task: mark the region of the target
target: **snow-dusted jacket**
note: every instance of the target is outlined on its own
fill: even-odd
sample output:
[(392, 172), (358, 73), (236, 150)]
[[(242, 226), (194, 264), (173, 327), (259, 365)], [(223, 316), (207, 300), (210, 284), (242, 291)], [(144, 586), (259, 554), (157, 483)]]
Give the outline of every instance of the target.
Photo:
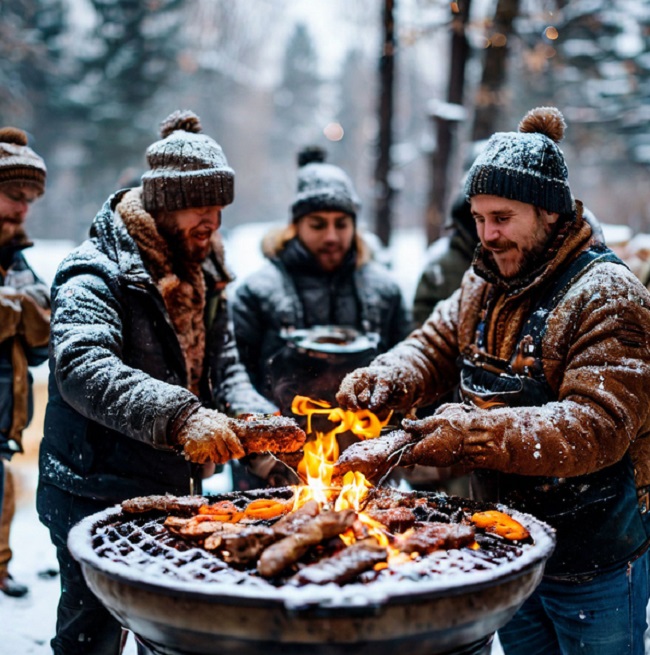
[[(273, 389), (269, 388), (267, 373), (270, 359), (282, 349), (286, 343), (280, 335), (283, 329), (294, 328), (300, 329), (320, 325), (334, 325), (352, 327), (363, 333), (375, 333), (380, 336), (376, 352), (383, 352), (409, 334), (410, 322), (399, 287), (384, 267), (370, 258), (369, 248), (358, 235), (354, 247), (339, 269), (331, 273), (324, 272), (313, 257), (296, 237), (284, 242), (283, 233), (271, 233), (265, 238), (263, 251), (269, 261), (258, 271), (254, 273), (237, 288), (233, 304), (235, 332), (240, 355), (257, 389), (269, 398), (273, 397)], [(331, 391), (333, 396), (341, 380), (337, 380)]]
[(9, 458), (17, 452), (22, 452), (22, 432), (32, 419), (32, 379), (28, 366), (40, 364), (46, 360), (49, 335), (50, 308), (49, 289), (36, 275), (25, 260), (22, 251), (32, 245), (22, 230), (13, 241), (0, 249), (0, 333), (0, 457)]
[(95, 218), (88, 239), (61, 263), (52, 286), (52, 329), (50, 363), (49, 396), (40, 455), (40, 492), (46, 495), (48, 483), (76, 495), (116, 502), (135, 495), (165, 493), (190, 494), (191, 465), (175, 451), (173, 430), (200, 405), (208, 406), (233, 414), (270, 411), (271, 405), (254, 390), (237, 354), (223, 288), (227, 279), (214, 253), (203, 264), (206, 282), (206, 342), (204, 370), (199, 397), (189, 391), (186, 365), (178, 339), (160, 293), (144, 265), (139, 250), (115, 208), (125, 192), (119, 192), (110, 198)]
[[(549, 312), (541, 345), (541, 369), (554, 400), (537, 406), (479, 408), (474, 405), (463, 414), (462, 430), (466, 436), (486, 437), (481, 456), (462, 462), (473, 470), (495, 470), (507, 475), (564, 478), (586, 476), (584, 498), (566, 498), (565, 510), (578, 516), (590, 501), (592, 510), (611, 493), (619, 493), (621, 485), (634, 488), (633, 472), (639, 486), (650, 484), (647, 458), (637, 454), (647, 449), (650, 424), (650, 294), (624, 265), (602, 262), (588, 267), (574, 280), (556, 307)], [(526, 279), (508, 284), (476, 257), (474, 267), (464, 277), (461, 288), (448, 300), (440, 302), (424, 325), (386, 354), (380, 355), (372, 364), (399, 367), (412, 405), (427, 405), (459, 381), (458, 356), (470, 355), (477, 341), (477, 325), (484, 318), (484, 347), (488, 355), (511, 361), (524, 324), (543, 291), (578, 255), (594, 243), (590, 226), (580, 216), (575, 222), (567, 223), (554, 243), (546, 263)], [(614, 543), (629, 556), (644, 543), (634, 494), (630, 500), (617, 519), (619, 531), (605, 535), (598, 531), (604, 520), (590, 525), (586, 535), (574, 535), (592, 544)], [(617, 464), (620, 476), (613, 482), (619, 489), (589, 488), (589, 476)], [(599, 553), (585, 552), (585, 562), (599, 559)], [(610, 564), (609, 551), (602, 554), (601, 567)], [(544, 504), (544, 492), (541, 484), (539, 502)]]

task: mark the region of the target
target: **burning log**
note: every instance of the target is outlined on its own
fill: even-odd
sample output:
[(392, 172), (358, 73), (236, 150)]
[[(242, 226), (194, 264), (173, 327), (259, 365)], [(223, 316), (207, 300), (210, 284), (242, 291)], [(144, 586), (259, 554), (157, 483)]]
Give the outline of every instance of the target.
[(308, 522), (300, 526), (296, 532), (269, 546), (260, 556), (257, 567), (260, 574), (264, 577), (273, 577), (279, 574), (290, 565), (298, 561), (313, 546), (317, 545), (326, 540), (337, 536), (353, 526), (356, 516), (355, 510), (345, 510), (341, 511), (328, 511), (318, 515)]
[(362, 441), (351, 445), (341, 454), (335, 466), (332, 479), (334, 483), (340, 483), (346, 472), (353, 471), (363, 473), (367, 479), (376, 483), (386, 476), (395, 466), (410, 466), (416, 463), (411, 461), (410, 450), (417, 442), (419, 438), (400, 429), (380, 437)]
[(375, 567), (376, 565), (386, 561), (388, 554), (387, 549), (372, 539), (367, 539), (353, 544), (330, 557), (321, 560), (315, 564), (304, 568), (292, 577), (290, 581), (298, 585), (313, 584), (323, 585), (332, 582), (342, 585), (350, 581), (360, 574)]

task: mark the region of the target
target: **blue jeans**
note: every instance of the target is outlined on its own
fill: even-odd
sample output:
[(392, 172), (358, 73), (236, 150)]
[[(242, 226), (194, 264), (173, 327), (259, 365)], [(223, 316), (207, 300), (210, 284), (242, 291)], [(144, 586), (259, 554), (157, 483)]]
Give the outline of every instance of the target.
[(590, 581), (578, 584), (544, 579), (532, 595), (524, 604), (509, 623), (498, 631), (499, 636), (505, 655), (644, 655), (644, 634), (646, 627), (646, 608), (649, 597), (648, 573), (650, 552), (646, 552), (643, 556), (628, 564), (599, 576)]

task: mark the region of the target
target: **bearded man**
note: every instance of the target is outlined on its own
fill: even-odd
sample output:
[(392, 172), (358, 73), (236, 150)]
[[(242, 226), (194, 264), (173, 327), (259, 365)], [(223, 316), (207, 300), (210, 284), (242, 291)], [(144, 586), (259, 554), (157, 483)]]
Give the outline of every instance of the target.
[(161, 139), (146, 150), (150, 169), (142, 177), (142, 187), (120, 190), (109, 199), (93, 221), (89, 238), (60, 264), (52, 289), (52, 330), (49, 395), (40, 454), (40, 472), (37, 503), (40, 519), (49, 528), (61, 568), (61, 592), (53, 650), (56, 654), (116, 654), (120, 652), (121, 627), (87, 588), (80, 568), (68, 551), (66, 541), (70, 528), (84, 517), (130, 497), (169, 493), (179, 495), (200, 493), (203, 469), (246, 454), (228, 416), (254, 412), (272, 413), (276, 408), (255, 391), (239, 361), (225, 300), (225, 287), (229, 280), (218, 235), (223, 208), (234, 200), (234, 174), (217, 142), (203, 134), (198, 116), (189, 111), (172, 113), (161, 125)]
[[(565, 131), (564, 117), (556, 108), (536, 108), (521, 121), (518, 132), (494, 134), (469, 171), (465, 188), (481, 243), (458, 291), (437, 306), (421, 328), (369, 365), (346, 376), (336, 398), (344, 408), (404, 412), (431, 403), (458, 383), (462, 402), (444, 404), (430, 417), (402, 422), (412, 441), (401, 462), (434, 466), (461, 466), (470, 471), (473, 495), (481, 500), (501, 502), (545, 520), (556, 530), (557, 544), (537, 591), (499, 632), (505, 654), (642, 655), (648, 597), (648, 510), (650, 406), (650, 294), (621, 261), (595, 237), (570, 189), (564, 156), (558, 145)], [(346, 467), (363, 466), (364, 454), (354, 445), (344, 454)]]
[(6, 464), (15, 454), (23, 452), (22, 433), (32, 419), (32, 379), (27, 367), (46, 361), (49, 335), (50, 308), (49, 289), (38, 277), (26, 261), (22, 251), (33, 245), (26, 235), (24, 227), (32, 203), (45, 193), (46, 167), (43, 159), (29, 147), (26, 133), (18, 128), (6, 127), (0, 129), (0, 591), (10, 597), (22, 597), (28, 593), (28, 588), (14, 579), (9, 572), (9, 565), (12, 555), (10, 544), (11, 523), (15, 512), (15, 490), (10, 467)]

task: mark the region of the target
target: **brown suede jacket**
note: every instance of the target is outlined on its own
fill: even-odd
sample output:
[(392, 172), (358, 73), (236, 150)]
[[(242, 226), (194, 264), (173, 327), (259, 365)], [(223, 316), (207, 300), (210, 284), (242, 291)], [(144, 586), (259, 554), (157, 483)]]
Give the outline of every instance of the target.
[[(648, 462), (650, 423), (650, 294), (627, 268), (617, 263), (601, 263), (588, 269), (574, 284), (549, 315), (541, 355), (543, 372), (557, 400), (538, 407), (497, 407), (490, 409), (471, 408), (463, 425), (476, 435), (490, 435), (481, 454), (463, 462), (468, 468), (482, 468), (523, 475), (569, 477), (595, 472), (619, 461), (630, 448), (638, 486), (650, 484), (650, 466)], [(439, 303), (425, 324), (388, 352), (375, 359), (372, 365), (386, 365), (398, 368), (407, 395), (403, 409), (430, 404), (459, 381), (457, 358), (475, 342), (475, 330), (491, 294), (485, 342), (487, 353), (505, 359), (511, 358), (523, 325), (547, 281), (592, 243), (591, 227), (579, 216), (554, 243), (556, 251), (545, 267), (520, 286), (509, 286), (478, 263), (465, 274), (461, 288), (447, 300)]]

